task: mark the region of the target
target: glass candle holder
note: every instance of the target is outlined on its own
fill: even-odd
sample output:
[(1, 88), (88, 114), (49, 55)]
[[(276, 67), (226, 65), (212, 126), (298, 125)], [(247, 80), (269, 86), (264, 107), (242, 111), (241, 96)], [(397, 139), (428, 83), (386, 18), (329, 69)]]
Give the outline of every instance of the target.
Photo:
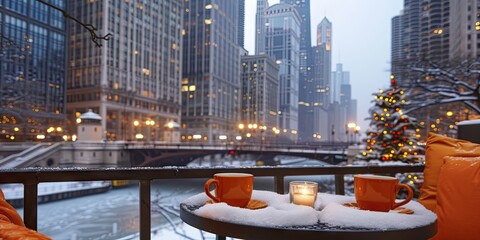
[(318, 190), (318, 183), (314, 182), (306, 181), (293, 181), (289, 183), (289, 190), (290, 202), (299, 205), (303, 205), (313, 207), (317, 196)]

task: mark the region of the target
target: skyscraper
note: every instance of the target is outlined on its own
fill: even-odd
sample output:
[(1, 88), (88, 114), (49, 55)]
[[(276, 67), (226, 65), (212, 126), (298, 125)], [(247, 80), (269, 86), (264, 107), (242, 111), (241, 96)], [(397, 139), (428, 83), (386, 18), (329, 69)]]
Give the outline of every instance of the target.
[(429, 1), (421, 1), (420, 5), (421, 9), (420, 20), (420, 54), (419, 56), (421, 60), (427, 60), (443, 65), (447, 64), (449, 57), (449, 46), (450, 24), (449, 16), (450, 10), (449, 6), (450, 4), (450, 0), (431, 0)]
[(207, 0), (191, 0), (185, 2), (183, 50), (182, 97), (182, 140), (215, 142), (219, 140), (219, 136), (226, 135), (233, 135), (237, 131), (236, 127), (240, 119), (240, 86), (241, 52), (243, 48), (239, 45), (238, 30), (243, 23), (238, 22), (243, 19), (240, 15), (243, 1), (220, 0), (214, 2)]
[[(278, 128), (278, 103), (279, 87), (278, 76), (279, 66), (267, 55), (262, 55), (242, 56), (242, 91), (241, 122), (244, 126), (246, 131), (252, 131), (250, 137), (254, 137), (254, 141), (258, 142), (270, 139), (275, 135), (271, 129)], [(243, 138), (247, 138), (247, 132), (242, 132)]]
[(279, 124), (285, 137), (293, 141), (297, 141), (298, 125), (298, 102), (299, 86), (300, 64), (300, 30), (301, 18), (294, 6), (283, 3), (279, 3), (268, 8), (265, 12), (265, 40), (265, 50), (268, 55), (275, 59), (276, 63), (280, 65), (280, 96), (279, 119)]
[[(66, 93), (66, 31), (65, 20), (62, 13), (39, 2), (31, 0), (26, 1), (4, 1), (0, 9), (0, 34), (2, 38), (0, 49), (2, 56), (0, 60), (1, 65), (0, 72), (0, 141), (27, 141), (36, 140), (59, 141), (65, 133)], [(65, 9), (67, 1), (58, 0), (51, 3), (61, 9)]]
[(265, 22), (266, 24), (265, 17), (265, 11), (269, 6), (268, 0), (257, 0), (256, 10), (256, 14), (255, 29), (256, 29), (255, 36), (255, 54), (257, 55), (266, 53), (265, 52)]
[(313, 99), (315, 92), (315, 86), (313, 81), (312, 70), (313, 61), (311, 39), (310, 0), (281, 0), (281, 2), (293, 5), (297, 10), (301, 18), (300, 37), (300, 64), (299, 87), (299, 141), (310, 141), (313, 139), (314, 127), (314, 103)]
[[(419, 61), (431, 61), (443, 65), (449, 60), (450, 12), (450, 0), (431, 0), (427, 1), (415, 0), (404, 0), (404, 9), (400, 24), (396, 21), (396, 26), (400, 26), (403, 30), (402, 36), (403, 54), (404, 61), (401, 61), (401, 68), (408, 68), (410, 65)], [(391, 67), (397, 69), (394, 65)]]
[(403, 15), (399, 15), (392, 18), (392, 28), (391, 32), (392, 36), (391, 45), (391, 71), (392, 75), (396, 76), (397, 81), (401, 81), (401, 77), (403, 57), (404, 52), (403, 51), (403, 43), (402, 39), (403, 35), (402, 21)]
[(168, 121), (180, 122), (181, 54), (181, 38), (184, 7), (182, 2), (174, 0), (166, 0), (161, 2), (153, 0), (144, 1), (136, 0), (128, 1), (69, 1), (69, 11), (79, 13), (83, 22), (98, 24), (100, 34), (112, 33), (113, 37), (100, 48), (93, 47), (88, 33), (74, 22), (70, 23), (68, 78), (68, 111), (73, 123), (75, 117), (90, 108), (102, 117), (102, 127), (105, 131), (103, 136), (108, 140), (149, 140), (154, 141), (165, 140), (162, 135), (164, 126)]
[(480, 29), (480, 5), (479, 1), (459, 0), (454, 1), (450, 1), (450, 59), (454, 61), (460, 61), (468, 59), (472, 60), (480, 58), (480, 37), (477, 33)]
[(316, 89), (320, 90), (320, 103), (324, 108), (328, 108), (328, 106), (331, 101), (328, 97), (332, 98), (331, 82), (332, 62), (332, 50), (333, 34), (332, 23), (325, 17), (317, 26), (316, 43), (316, 47), (314, 52), (315, 56), (315, 73), (317, 74), (314, 81), (316, 82)]
[(337, 63), (335, 71), (330, 74), (332, 75), (331, 90), (332, 98), (331, 105), (329, 108), (329, 126), (332, 126), (332, 129), (336, 134), (333, 139), (329, 140), (336, 141), (348, 141), (346, 133), (348, 123), (356, 123), (356, 114), (355, 112), (356, 106), (352, 106), (350, 78), (350, 73), (343, 70), (343, 64)]

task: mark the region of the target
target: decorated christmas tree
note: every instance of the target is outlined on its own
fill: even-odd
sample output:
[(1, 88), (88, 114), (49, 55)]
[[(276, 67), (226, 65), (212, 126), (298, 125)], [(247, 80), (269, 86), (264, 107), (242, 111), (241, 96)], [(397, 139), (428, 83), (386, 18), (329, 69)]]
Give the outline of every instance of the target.
[(420, 126), (415, 118), (403, 114), (402, 110), (406, 109), (407, 103), (408, 93), (399, 87), (393, 76), (391, 76), (391, 84), (389, 88), (380, 91), (374, 94), (374, 106), (369, 109), (370, 119), (371, 120), (366, 139), (366, 149), (362, 153), (361, 159), (366, 160), (399, 161), (410, 162), (417, 162), (422, 160), (421, 155), (425, 149), (418, 145), (418, 141)]

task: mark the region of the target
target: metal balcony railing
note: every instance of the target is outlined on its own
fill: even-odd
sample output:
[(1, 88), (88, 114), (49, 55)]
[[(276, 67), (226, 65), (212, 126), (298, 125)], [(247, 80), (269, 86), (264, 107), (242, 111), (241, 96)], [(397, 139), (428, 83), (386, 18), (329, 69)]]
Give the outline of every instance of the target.
[(152, 180), (170, 179), (211, 178), (215, 173), (222, 172), (240, 172), (249, 173), (259, 177), (273, 177), (275, 191), (280, 194), (284, 194), (284, 177), (289, 176), (316, 175), (334, 175), (336, 194), (344, 194), (344, 175), (349, 174), (388, 174), (414, 172), (423, 172), (424, 165), (407, 165), (403, 166), (330, 166), (308, 167), (252, 167), (230, 168), (189, 168), (179, 167), (157, 168), (125, 168), (103, 169), (65, 169), (51, 168), (9, 169), (0, 171), (0, 184), (15, 183), (22, 183), (24, 186), (24, 220), (26, 227), (37, 230), (38, 184), (45, 182), (88, 181), (117, 180), (139, 180), (140, 239), (145, 240), (150, 240), (151, 222), (151, 184)]

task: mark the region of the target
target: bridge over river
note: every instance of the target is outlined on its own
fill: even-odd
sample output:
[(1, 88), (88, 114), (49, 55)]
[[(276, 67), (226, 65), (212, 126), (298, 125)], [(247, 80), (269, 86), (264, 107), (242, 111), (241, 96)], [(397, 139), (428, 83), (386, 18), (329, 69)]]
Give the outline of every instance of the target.
[(175, 166), (185, 166), (198, 159), (207, 159), (211, 158), (222, 159), (246, 159), (255, 160), (258, 165), (278, 165), (276, 156), (290, 156), (316, 160), (332, 164), (336, 164), (347, 160), (347, 143), (313, 145), (275, 145), (253, 144), (225, 144), (221, 145), (189, 144), (183, 143), (175, 144), (136, 142), (56, 142), (54, 143), (33, 143), (29, 145), (21, 144), (0, 145), (0, 168), (37, 167), (73, 166), (92, 167), (152, 167)]
[(156, 167), (173, 165), (178, 166), (184, 166), (198, 158), (210, 155), (230, 155), (234, 157), (248, 154), (255, 157), (256, 160), (262, 162), (266, 165), (276, 165), (274, 158), (280, 155), (301, 157), (320, 161), (332, 164), (336, 164), (347, 160), (346, 144), (335, 144), (313, 146), (301, 145), (243, 145), (213, 145), (189, 144), (190, 145), (181, 144), (172, 145), (158, 144), (130, 143), (125, 145), (125, 149), (130, 152), (132, 166), (140, 166), (144, 167), (149, 166)]

